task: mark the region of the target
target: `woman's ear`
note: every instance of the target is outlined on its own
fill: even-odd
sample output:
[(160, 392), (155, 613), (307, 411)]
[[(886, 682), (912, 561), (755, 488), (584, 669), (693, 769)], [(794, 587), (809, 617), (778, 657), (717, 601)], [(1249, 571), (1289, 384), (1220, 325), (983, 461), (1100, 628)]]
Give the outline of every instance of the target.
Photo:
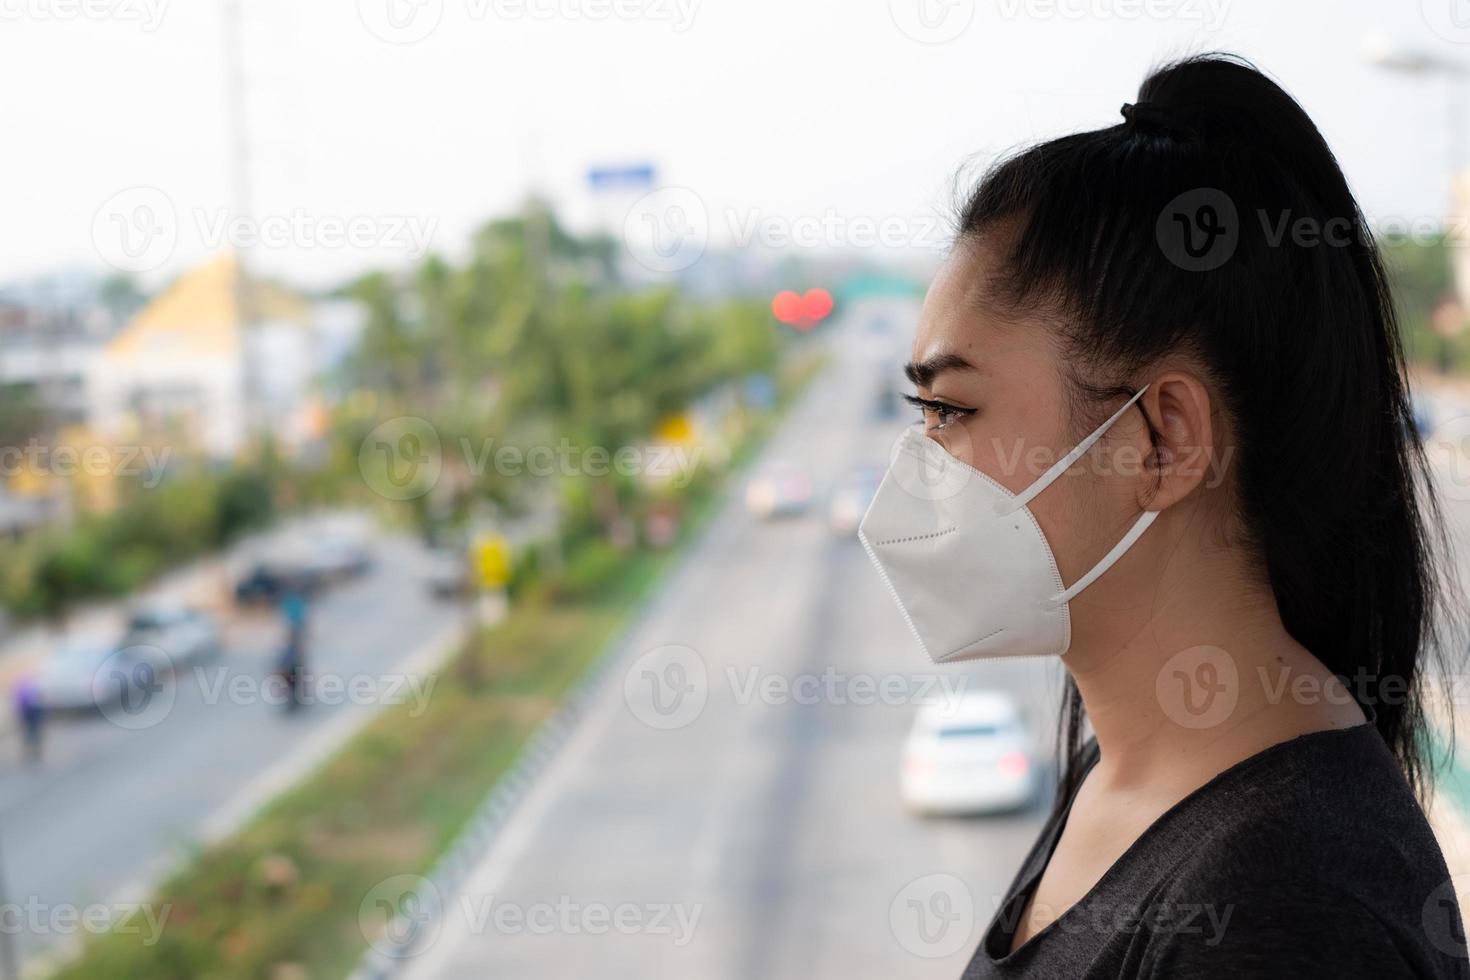
[(1153, 381), (1139, 404), (1151, 424), (1153, 446), (1145, 459), (1139, 503), (1145, 510), (1162, 511), (1186, 498), (1205, 482), (1212, 470), (1215, 452), (1210, 395), (1204, 384), (1191, 373), (1176, 370), (1166, 372)]

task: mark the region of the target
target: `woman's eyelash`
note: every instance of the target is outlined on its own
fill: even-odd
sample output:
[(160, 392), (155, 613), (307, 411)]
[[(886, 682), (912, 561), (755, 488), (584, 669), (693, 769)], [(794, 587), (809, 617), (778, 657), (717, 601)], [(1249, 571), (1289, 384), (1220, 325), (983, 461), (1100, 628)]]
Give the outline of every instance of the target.
[(938, 414), (965, 417), (975, 414), (976, 409), (956, 406), (942, 402), (923, 398), (916, 395), (904, 394), (904, 398), (907, 403), (922, 410), (934, 412)]

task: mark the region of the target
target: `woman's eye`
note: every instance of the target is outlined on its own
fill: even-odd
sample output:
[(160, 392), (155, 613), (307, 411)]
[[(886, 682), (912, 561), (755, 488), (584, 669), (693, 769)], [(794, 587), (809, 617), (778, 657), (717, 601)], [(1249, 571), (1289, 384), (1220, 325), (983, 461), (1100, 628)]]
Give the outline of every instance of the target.
[(933, 411), (936, 422), (935, 428), (942, 429), (951, 422), (963, 417), (963, 414), (956, 410), (943, 405)]
[(953, 422), (973, 414), (975, 409), (963, 408), (915, 396), (906, 396), (906, 400), (919, 409), (923, 423), (928, 431), (942, 429)]

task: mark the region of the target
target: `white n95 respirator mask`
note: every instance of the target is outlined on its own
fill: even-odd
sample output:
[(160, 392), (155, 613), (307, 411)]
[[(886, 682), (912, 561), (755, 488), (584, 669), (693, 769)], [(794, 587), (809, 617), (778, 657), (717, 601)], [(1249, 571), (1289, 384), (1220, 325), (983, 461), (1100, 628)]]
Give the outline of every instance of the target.
[(915, 427), (907, 431), (897, 445), (892, 462), (860, 526), (859, 537), (926, 653), (937, 663), (996, 657), (1065, 655), (1072, 639), (1067, 602), (1101, 576), (1133, 545), (1158, 515), (1146, 510), (1110, 552), (1070, 587), (1064, 585), (1048, 541), (1027, 505), (1075, 463), (1148, 390), (1146, 385), (1112, 416), (1020, 494), (1013, 494), (989, 477), (955, 457)]

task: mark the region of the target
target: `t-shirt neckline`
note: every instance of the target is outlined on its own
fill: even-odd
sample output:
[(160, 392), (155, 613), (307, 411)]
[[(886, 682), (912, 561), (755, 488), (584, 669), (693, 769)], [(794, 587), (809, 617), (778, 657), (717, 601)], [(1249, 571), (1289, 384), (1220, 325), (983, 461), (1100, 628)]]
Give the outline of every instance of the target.
[[(1309, 740), (1376, 731), (1376, 714), (1365, 706), (1366, 721), (1355, 726), (1304, 733), (1267, 747), (1227, 768), (1171, 805), (1137, 837), (1080, 898), (1014, 950), (1010, 949), (1015, 927), (1002, 931), (1003, 922), (1008, 919), (1017, 925), (1055, 851), (1083, 781), (1101, 758), (1095, 740), (1091, 743), (1088, 762), (1062, 812), (1049, 822), (1044, 844), (1034, 850), (1016, 889), (1003, 903), (998, 913), (982, 937), (979, 952), (995, 966), (1003, 968), (1033, 951), (1066, 920), (1101, 893), (1163, 828), (1213, 790), (1248, 769), (1290, 748), (1299, 746)], [(1006, 953), (996, 957), (991, 950), (998, 939), (1004, 939)]]

